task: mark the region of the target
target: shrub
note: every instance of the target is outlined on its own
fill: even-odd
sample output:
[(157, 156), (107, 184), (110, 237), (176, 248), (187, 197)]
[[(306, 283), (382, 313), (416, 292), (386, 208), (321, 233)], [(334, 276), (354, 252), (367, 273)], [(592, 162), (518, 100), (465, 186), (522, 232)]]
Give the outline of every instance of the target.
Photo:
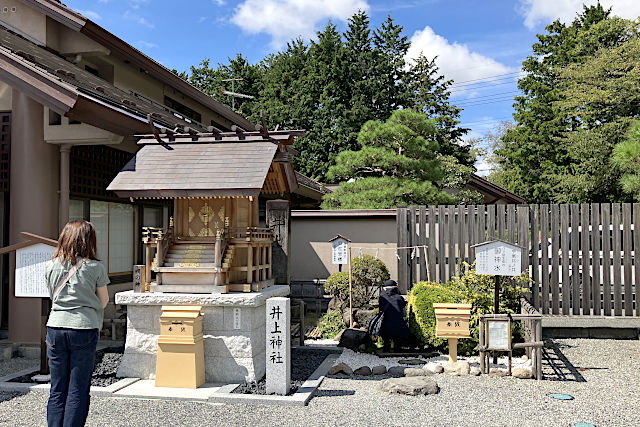
[[(447, 350), (447, 343), (445, 339), (439, 339), (435, 337), (435, 315), (432, 304), (445, 302), (454, 303), (462, 302), (472, 304), (470, 324), (471, 338), (459, 339), (458, 352), (462, 355), (468, 355), (477, 353), (479, 340), (478, 316), (481, 312), (485, 314), (494, 313), (494, 280), (493, 276), (477, 275), (473, 266), (466, 266), (470, 268), (464, 275), (454, 278), (446, 284), (439, 284), (424, 282), (415, 285), (409, 295), (409, 324), (410, 330), (424, 345), (439, 350)], [(503, 279), (501, 284), (500, 313), (517, 313), (520, 306), (520, 299), (529, 280), (528, 275), (524, 274), (514, 279), (515, 285), (510, 284), (508, 279)], [(522, 341), (523, 333), (520, 322), (512, 322), (513, 342)]]
[[(388, 269), (383, 261), (367, 254), (352, 259), (352, 277), (353, 299), (353, 306), (358, 308), (370, 305), (372, 299), (378, 290), (390, 276)], [(347, 283), (347, 300), (348, 298), (348, 281)]]
[(318, 322), (318, 327), (322, 333), (322, 337), (326, 339), (331, 339), (338, 335), (339, 332), (346, 327), (343, 321), (342, 314), (339, 310), (330, 310), (321, 317)]
[(442, 339), (436, 338), (435, 333), (436, 324), (433, 303), (452, 303), (463, 302), (460, 294), (446, 285), (430, 282), (421, 282), (414, 285), (408, 296), (408, 325), (411, 334), (427, 347), (443, 351), (446, 347), (446, 340)]
[[(352, 260), (352, 282), (353, 304), (354, 308), (361, 308), (369, 305), (377, 290), (390, 276), (386, 265), (380, 260), (369, 255), (364, 255), (361, 257), (357, 257)], [(324, 286), (326, 292), (337, 298), (341, 309), (348, 307), (349, 295), (349, 272), (332, 273), (327, 279)]]

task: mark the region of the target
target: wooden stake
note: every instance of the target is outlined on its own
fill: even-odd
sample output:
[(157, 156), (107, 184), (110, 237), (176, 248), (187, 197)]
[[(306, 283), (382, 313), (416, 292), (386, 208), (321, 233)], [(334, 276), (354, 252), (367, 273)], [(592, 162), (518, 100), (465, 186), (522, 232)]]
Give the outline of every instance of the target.
[(448, 338), (449, 354), (449, 363), (456, 363), (457, 361), (457, 349), (458, 339), (456, 338)]
[(352, 277), (351, 256), (351, 248), (349, 245), (348, 252), (348, 257), (349, 279), (349, 309), (350, 327), (353, 327), (353, 316), (352, 295)]

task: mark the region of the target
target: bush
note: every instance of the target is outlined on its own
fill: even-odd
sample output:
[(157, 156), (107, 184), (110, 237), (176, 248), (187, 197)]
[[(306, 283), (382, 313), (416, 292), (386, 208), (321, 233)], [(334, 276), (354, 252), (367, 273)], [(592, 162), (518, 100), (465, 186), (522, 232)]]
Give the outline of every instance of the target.
[[(372, 299), (378, 290), (390, 277), (389, 271), (384, 262), (370, 255), (362, 255), (361, 257), (357, 257), (352, 260), (352, 277), (353, 299), (353, 307), (360, 308), (370, 305)], [(347, 300), (348, 298), (348, 281), (347, 283)]]
[[(439, 339), (435, 337), (435, 315), (432, 303), (472, 303), (470, 326), (471, 338), (459, 339), (458, 352), (462, 355), (477, 354), (479, 339), (478, 316), (481, 313), (487, 314), (494, 313), (494, 277), (476, 274), (474, 267), (469, 265), (470, 269), (465, 274), (459, 277), (455, 277), (449, 282), (445, 284), (422, 282), (415, 285), (409, 295), (409, 324), (410, 330), (425, 346), (442, 351), (447, 350), (447, 343), (445, 339)], [(524, 272), (520, 277), (515, 278), (515, 286), (510, 285), (509, 279), (503, 279), (501, 284), (500, 313), (515, 313), (519, 311), (520, 299), (530, 278)], [(513, 342), (522, 341), (523, 331), (520, 322), (512, 322)]]
[(322, 334), (322, 338), (331, 339), (338, 335), (338, 333), (346, 327), (343, 321), (342, 314), (339, 310), (331, 310), (324, 314), (319, 320), (317, 327), (321, 330)]
[[(352, 260), (352, 281), (353, 303), (353, 308), (361, 308), (369, 305), (377, 290), (390, 276), (386, 265), (380, 260), (369, 255), (364, 255), (361, 257), (357, 257)], [(349, 272), (332, 273), (327, 279), (324, 285), (325, 291), (334, 296), (338, 301), (341, 309), (347, 308), (349, 300)]]
[(463, 302), (460, 294), (453, 289), (445, 285), (429, 282), (421, 282), (414, 285), (408, 296), (408, 324), (410, 333), (423, 344), (428, 347), (437, 350), (444, 350), (446, 347), (446, 339), (436, 338), (435, 333), (436, 322), (433, 303), (454, 303)]

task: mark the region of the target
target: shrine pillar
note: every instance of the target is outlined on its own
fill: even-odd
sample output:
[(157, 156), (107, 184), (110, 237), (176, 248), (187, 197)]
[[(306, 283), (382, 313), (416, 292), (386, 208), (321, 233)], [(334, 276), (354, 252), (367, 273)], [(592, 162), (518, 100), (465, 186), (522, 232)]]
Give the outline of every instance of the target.
[(274, 234), (275, 239), (272, 245), (272, 255), (271, 262), (272, 274), (275, 284), (283, 284), (290, 285), (290, 253), (291, 249), (290, 234), (290, 202), (286, 200), (266, 200), (266, 226), (271, 229)]
[[(58, 237), (58, 220), (59, 148), (44, 141), (44, 110), (43, 106), (14, 88), (12, 92), (12, 112), (10, 178), (10, 214), (9, 219), (10, 245), (24, 240), (19, 233), (24, 231), (55, 239)], [(23, 343), (36, 343), (40, 341), (41, 300), (37, 298), (14, 298), (14, 285), (15, 255), (11, 254), (10, 259), (9, 319), (9, 341)]]

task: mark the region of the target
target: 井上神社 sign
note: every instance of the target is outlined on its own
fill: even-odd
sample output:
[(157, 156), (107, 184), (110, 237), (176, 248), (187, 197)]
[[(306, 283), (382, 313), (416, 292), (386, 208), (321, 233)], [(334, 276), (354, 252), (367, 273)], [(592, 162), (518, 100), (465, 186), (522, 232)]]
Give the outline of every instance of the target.
[(266, 306), (266, 393), (269, 394), (273, 393), (281, 395), (286, 395), (290, 391), (291, 377), (290, 316), (290, 299), (283, 297), (276, 297), (267, 299)]

